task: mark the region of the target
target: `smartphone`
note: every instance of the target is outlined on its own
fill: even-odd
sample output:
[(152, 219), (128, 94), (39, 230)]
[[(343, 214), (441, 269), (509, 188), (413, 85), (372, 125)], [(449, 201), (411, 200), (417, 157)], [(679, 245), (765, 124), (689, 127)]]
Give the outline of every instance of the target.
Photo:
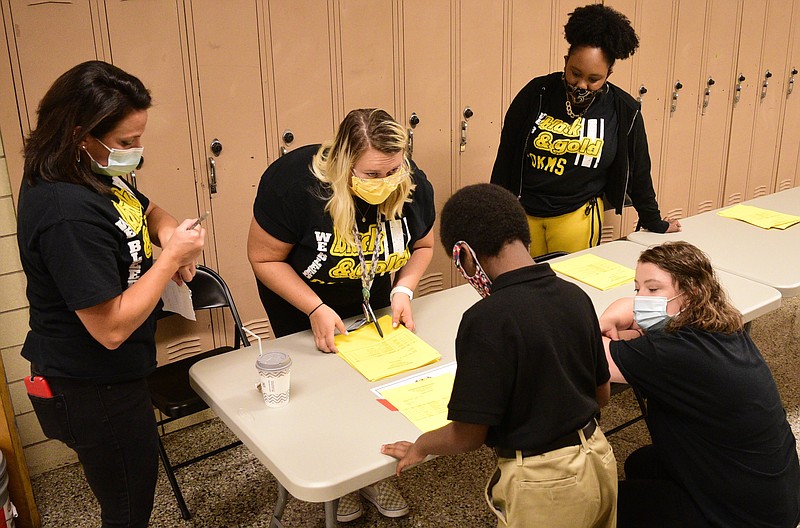
[(360, 328), (366, 324), (368, 322), (366, 318), (361, 318), (357, 319), (353, 322), (346, 328), (348, 332), (356, 330)]
[(24, 379), (24, 384), (29, 395), (36, 396), (42, 398), (52, 398), (53, 394), (48, 382), (43, 376), (26, 376)]
[(189, 229), (193, 229), (200, 225), (203, 220), (209, 216), (210, 212), (208, 210), (200, 216), (190, 227)]

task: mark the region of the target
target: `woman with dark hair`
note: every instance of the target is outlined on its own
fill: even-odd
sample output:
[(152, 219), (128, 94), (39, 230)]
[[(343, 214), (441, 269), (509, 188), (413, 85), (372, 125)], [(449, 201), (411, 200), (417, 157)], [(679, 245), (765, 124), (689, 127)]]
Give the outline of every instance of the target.
[[(31, 362), (31, 378), (25, 378), (32, 404), (45, 436), (62, 441), (77, 453), (90, 487), (100, 503), (102, 527), (147, 527), (153, 504), (158, 462), (158, 439), (153, 410), (145, 377), (156, 368), (155, 311), (168, 280), (190, 281), (206, 235), (203, 228), (191, 229), (192, 219), (179, 222), (121, 179), (141, 163), (142, 141), (152, 97), (139, 79), (106, 62), (90, 61), (74, 66), (55, 81), (39, 104), (37, 125), (25, 144), (24, 177), (20, 192), (17, 233), (30, 307), (30, 327), (21, 354)], [(153, 260), (152, 243), (164, 248), (157, 261)]]
[(639, 216), (639, 226), (658, 233), (680, 231), (680, 222), (661, 218), (652, 183), (650, 158), (640, 104), (627, 93), (608, 81), (616, 60), (628, 59), (638, 47), (638, 38), (625, 15), (598, 3), (575, 9), (565, 26), (565, 34), (569, 47), (565, 60), (564, 70), (531, 80), (515, 97), (506, 113), (491, 182), (505, 187), (517, 196), (525, 209), (532, 235), (531, 255), (535, 257), (554, 251), (577, 251), (599, 244), (604, 203), (607, 199), (619, 215), (629, 197)]
[[(411, 305), (413, 292), (431, 260), (433, 251), (433, 226), (435, 215), (433, 189), (426, 176), (407, 156), (408, 137), (406, 130), (385, 111), (378, 109), (358, 109), (350, 111), (339, 126), (334, 139), (321, 145), (309, 145), (294, 150), (279, 158), (267, 168), (259, 183), (248, 240), (248, 256), (258, 282), (259, 294), (276, 338), (311, 328), (318, 350), (335, 353), (334, 332), (347, 333), (342, 319), (390, 305), (394, 325), (403, 324), (411, 330), (415, 329)], [(377, 506), (381, 514), (391, 517), (403, 516), (410, 510), (399, 492), (387, 481), (361, 489), (361, 494)], [(339, 523), (357, 519), (363, 512), (358, 492), (340, 498), (337, 515)]]
[(629, 383), (646, 398), (648, 425), (653, 443), (630, 454), (625, 463), (626, 480), (619, 485), (618, 523), (619, 527), (759, 527), (794, 528), (800, 520), (800, 469), (794, 438), (771, 371), (743, 326), (741, 314), (731, 305), (704, 253), (686, 242), (671, 242), (645, 250), (639, 258), (635, 279), (636, 297), (617, 300), (600, 317), (613, 382)]

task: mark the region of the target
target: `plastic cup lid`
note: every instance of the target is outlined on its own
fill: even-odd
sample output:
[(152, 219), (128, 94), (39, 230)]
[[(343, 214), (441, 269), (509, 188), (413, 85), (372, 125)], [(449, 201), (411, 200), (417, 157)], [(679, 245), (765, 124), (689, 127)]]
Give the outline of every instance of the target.
[(292, 362), (291, 358), (286, 354), (282, 352), (273, 351), (265, 353), (258, 358), (256, 364), (256, 368), (261, 371), (271, 371), (282, 370), (289, 367)]

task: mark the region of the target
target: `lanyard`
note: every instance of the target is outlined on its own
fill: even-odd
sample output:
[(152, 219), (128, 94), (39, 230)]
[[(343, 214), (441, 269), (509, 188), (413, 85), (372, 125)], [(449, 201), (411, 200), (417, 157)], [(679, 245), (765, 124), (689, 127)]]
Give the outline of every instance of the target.
[(370, 265), (368, 270), (361, 241), (361, 236), (356, 225), (353, 226), (353, 232), (358, 253), (361, 273), (362, 291), (362, 296), (365, 302), (369, 303), (370, 295), (370, 289), (376, 274), (378, 255), (380, 251), (381, 239), (383, 232), (383, 223), (380, 219), (380, 212), (378, 211), (376, 217), (376, 232), (373, 251)]

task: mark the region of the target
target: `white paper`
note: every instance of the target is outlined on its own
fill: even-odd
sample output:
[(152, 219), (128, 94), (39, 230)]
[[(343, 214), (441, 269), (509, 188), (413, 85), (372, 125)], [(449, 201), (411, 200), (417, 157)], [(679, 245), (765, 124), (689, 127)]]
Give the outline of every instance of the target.
[(191, 298), (191, 291), (185, 283), (179, 286), (171, 279), (162, 294), (163, 309), (178, 314), (191, 321), (196, 321), (196, 317)]

